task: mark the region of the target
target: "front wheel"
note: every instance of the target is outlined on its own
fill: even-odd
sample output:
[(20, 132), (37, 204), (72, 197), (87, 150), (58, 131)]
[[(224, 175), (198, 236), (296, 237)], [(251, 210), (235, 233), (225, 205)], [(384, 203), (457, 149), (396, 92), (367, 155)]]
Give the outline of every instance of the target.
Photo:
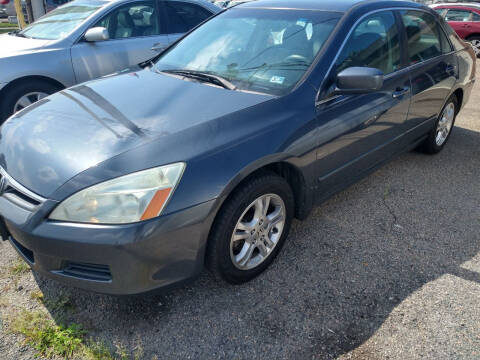
[(239, 284), (250, 280), (264, 271), (278, 254), (288, 234), (294, 210), (294, 199), (292, 191), (288, 183), (282, 178), (272, 173), (265, 173), (248, 181), (237, 189), (223, 206), (219, 213), (212, 229), (207, 256), (207, 264), (214, 274), (230, 283)]
[(455, 95), (452, 95), (447, 101), (442, 110), (438, 118), (434, 128), (430, 133), (424, 143), (420, 147), (423, 151), (427, 153), (434, 154), (440, 152), (443, 148), (447, 142), (449, 138), (455, 122), (456, 115), (458, 111), (458, 101)]
[(36, 80), (26, 80), (15, 85), (6, 91), (4, 98), (0, 101), (0, 124), (13, 114), (38, 101), (62, 89), (46, 81)]

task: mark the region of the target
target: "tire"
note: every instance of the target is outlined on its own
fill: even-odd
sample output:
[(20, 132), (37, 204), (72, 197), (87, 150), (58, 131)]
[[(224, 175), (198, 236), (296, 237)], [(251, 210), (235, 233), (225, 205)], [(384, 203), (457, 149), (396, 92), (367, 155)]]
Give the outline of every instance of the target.
[[(3, 98), (0, 104), (0, 124), (13, 114), (15, 106), (20, 99), (26, 95), (36, 93), (41, 94), (50, 95), (62, 89), (57, 86), (46, 81), (38, 80), (26, 80), (14, 85), (8, 89), (5, 93)], [(29, 97), (31, 102), (35, 101), (35, 95)]]
[(473, 47), (476, 54), (477, 58), (480, 58), (480, 36), (476, 35), (468, 38), (467, 40), (472, 46)]
[[(457, 113), (458, 113), (458, 101), (455, 95), (452, 95), (447, 101), (442, 109), (433, 129), (432, 129), (424, 143), (420, 146), (420, 150), (426, 153), (435, 154), (441, 151), (447, 143), (453, 129)], [(440, 127), (444, 128), (441, 124), (443, 121), (445, 124), (445, 119), (444, 115), (449, 118), (448, 123), (449, 123), (448, 128), (442, 137), (443, 141), (439, 142), (437, 137), (439, 136)], [(452, 110), (452, 105), (453, 107), (453, 113)]]
[[(281, 177), (273, 173), (266, 172), (248, 180), (238, 188), (234, 192), (222, 207), (218, 214), (211, 231), (208, 245), (206, 262), (208, 267), (216, 277), (224, 280), (232, 284), (241, 284), (254, 278), (264, 271), (279, 253), (288, 235), (294, 211), (294, 196), (289, 184)], [(260, 215), (259, 201), (255, 201), (261, 198), (263, 205), (268, 197), (270, 197), (267, 215), (259, 217), (260, 221), (255, 222), (256, 210)], [(247, 254), (250, 247), (254, 247), (249, 261), (237, 261), (241, 256), (242, 251)], [(240, 219), (244, 225), (251, 218), (249, 230), (238, 230)], [(233, 241), (234, 229), (237, 236), (247, 238)], [(282, 205), (284, 219), (279, 221)]]

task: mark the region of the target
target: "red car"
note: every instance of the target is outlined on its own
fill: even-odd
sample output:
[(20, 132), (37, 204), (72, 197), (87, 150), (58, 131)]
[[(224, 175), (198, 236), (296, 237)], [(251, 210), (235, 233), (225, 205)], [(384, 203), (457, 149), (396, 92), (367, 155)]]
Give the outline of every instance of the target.
[(437, 5), (432, 8), (442, 16), (443, 16), (448, 23), (456, 32), (461, 38), (471, 43), (478, 57), (480, 57), (480, 4), (443, 4), (441, 5)]

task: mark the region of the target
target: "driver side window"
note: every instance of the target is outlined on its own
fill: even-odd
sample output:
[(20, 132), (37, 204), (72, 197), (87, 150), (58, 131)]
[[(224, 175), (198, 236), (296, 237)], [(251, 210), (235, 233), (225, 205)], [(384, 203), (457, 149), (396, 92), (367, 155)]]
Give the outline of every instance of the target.
[(127, 4), (114, 10), (97, 23), (94, 27), (103, 27), (107, 29), (110, 37), (110, 39), (123, 39), (135, 37), (158, 35), (160, 34), (160, 28), (158, 18), (158, 13), (154, 1), (141, 1)]
[(401, 55), (399, 34), (394, 15), (391, 11), (386, 11), (370, 15), (360, 22), (351, 34), (336, 62), (336, 74), (345, 69), (351, 67), (368, 67), (380, 69), (385, 75), (391, 73), (399, 69), (401, 62)]

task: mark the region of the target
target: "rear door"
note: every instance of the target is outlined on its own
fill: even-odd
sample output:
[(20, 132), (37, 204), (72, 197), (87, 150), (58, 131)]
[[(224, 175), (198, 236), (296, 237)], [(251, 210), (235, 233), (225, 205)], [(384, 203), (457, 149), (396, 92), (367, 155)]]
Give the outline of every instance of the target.
[(435, 121), (456, 81), (458, 70), (457, 61), (450, 43), (442, 28), (433, 16), (427, 12), (416, 10), (399, 11), (406, 34), (407, 60), (412, 86), (412, 100), (407, 122), (411, 128), (425, 124), (427, 128), (432, 125), (427, 122)]
[(138, 64), (155, 56), (158, 52), (169, 44), (169, 39), (165, 32), (165, 24), (160, 20), (161, 16), (160, 5), (156, 0), (146, 0), (142, 1), (133, 1), (115, 8), (91, 27), (104, 27), (109, 31), (110, 40), (92, 43), (84, 41), (80, 41), (72, 47), (71, 52), (73, 66), (77, 82), (82, 82), (116, 72)]
[[(411, 92), (408, 70), (402, 68), (402, 36), (393, 11), (381, 11), (368, 16), (359, 22), (350, 34), (333, 67), (329, 76), (330, 86), (334, 87), (336, 76), (342, 70), (352, 67), (368, 67), (380, 69), (385, 74), (383, 88), (377, 92), (352, 95), (343, 95), (322, 100), (317, 108), (318, 113), (320, 144), (317, 154), (320, 182), (320, 190), (322, 194), (329, 194), (344, 186), (345, 179), (354, 179), (361, 176), (396, 152), (399, 147), (397, 141), (406, 130), (406, 120), (409, 108)], [(330, 141), (334, 136), (335, 140)]]
[(170, 42), (175, 41), (185, 33), (189, 31), (196, 26), (214, 14), (211, 11), (195, 3), (186, 1), (165, 1), (164, 3), (167, 28)]

